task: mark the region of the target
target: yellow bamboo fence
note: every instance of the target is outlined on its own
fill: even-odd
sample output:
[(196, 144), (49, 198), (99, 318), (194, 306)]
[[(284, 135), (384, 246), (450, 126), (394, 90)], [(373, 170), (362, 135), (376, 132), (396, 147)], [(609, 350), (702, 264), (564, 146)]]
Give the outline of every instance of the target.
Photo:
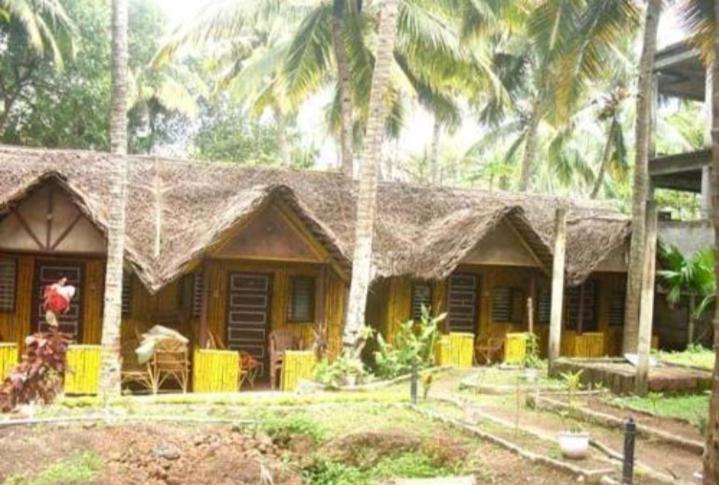
[(595, 358), (605, 356), (605, 351), (604, 334), (600, 332), (586, 332), (581, 334), (574, 332), (565, 332), (562, 336), (562, 341), (561, 346), (563, 355), (570, 357), (589, 358)]
[(522, 364), (526, 358), (527, 348), (527, 333), (506, 333), (504, 352), (505, 352), (504, 358), (504, 362), (508, 364)]
[(474, 346), (474, 334), (468, 333), (453, 332), (448, 335), (442, 335), (439, 340), (435, 348), (435, 359), (437, 364), (441, 366), (451, 365), (460, 368), (471, 368), (473, 364)]
[(284, 391), (292, 391), (296, 389), (300, 381), (304, 379), (312, 379), (316, 362), (314, 351), (285, 351), (285, 355), (283, 360), (281, 372), (281, 389)]
[(194, 351), (193, 372), (193, 388), (194, 392), (234, 392), (239, 390), (239, 368), (240, 364), (239, 353), (234, 351), (207, 349), (198, 349)]
[(18, 345), (15, 343), (10, 343), (0, 342), (0, 380), (4, 380), (13, 368), (18, 362)]
[(72, 345), (68, 348), (67, 357), (67, 361), (68, 369), (65, 375), (64, 389), (66, 394), (91, 395), (98, 394), (100, 378), (101, 358), (101, 347), (97, 345)]

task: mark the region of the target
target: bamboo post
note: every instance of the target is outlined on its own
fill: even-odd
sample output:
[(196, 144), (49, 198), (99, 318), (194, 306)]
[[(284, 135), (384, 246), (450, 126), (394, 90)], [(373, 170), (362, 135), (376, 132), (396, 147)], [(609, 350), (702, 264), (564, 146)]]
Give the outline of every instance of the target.
[(559, 356), (562, 325), (562, 318), (564, 287), (565, 259), (566, 247), (566, 208), (561, 207), (556, 210), (555, 229), (555, 240), (553, 260), (552, 282), (551, 291), (551, 310), (549, 336), (549, 347), (548, 351), (549, 365), (550, 373), (556, 360)]
[(645, 254), (644, 265), (642, 271), (642, 285), (640, 303), (639, 334), (638, 339), (638, 360), (636, 372), (635, 389), (636, 394), (643, 395), (648, 392), (649, 385), (649, 356), (651, 344), (654, 298), (657, 237), (657, 209), (655, 201), (647, 201), (647, 213), (645, 246), (644, 250)]

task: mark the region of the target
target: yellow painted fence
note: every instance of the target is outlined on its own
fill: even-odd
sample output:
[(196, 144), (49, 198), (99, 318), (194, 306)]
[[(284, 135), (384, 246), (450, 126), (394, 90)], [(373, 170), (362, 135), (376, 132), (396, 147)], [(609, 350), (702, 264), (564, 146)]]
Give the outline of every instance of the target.
[(10, 343), (0, 342), (0, 381), (5, 379), (13, 368), (18, 362), (18, 347), (16, 343)]
[(68, 369), (65, 376), (64, 390), (66, 394), (82, 394), (87, 395), (98, 394), (100, 377), (101, 359), (101, 347), (98, 345), (72, 345), (68, 348), (67, 357), (67, 361)]
[(561, 354), (570, 357), (593, 358), (602, 357), (605, 353), (604, 334), (599, 332), (585, 332), (580, 334), (572, 331), (565, 331), (561, 337)]
[(521, 364), (525, 361), (527, 350), (527, 343), (528, 333), (508, 333), (506, 335), (504, 351), (505, 353), (504, 358), (504, 362), (508, 364)]
[(207, 349), (199, 349), (194, 351), (193, 374), (193, 392), (234, 392), (239, 390), (239, 369), (240, 363), (238, 351), (231, 351)]
[(454, 332), (447, 335), (442, 335), (437, 343), (435, 350), (435, 356), (436, 364), (442, 366), (450, 365), (460, 368), (471, 368), (473, 364), (474, 348), (474, 334), (470, 333), (464, 333)]
[(310, 351), (285, 351), (285, 354), (282, 366), (281, 375), (281, 389), (285, 391), (292, 391), (296, 389), (301, 380), (311, 379), (313, 376), (316, 360), (314, 352)]

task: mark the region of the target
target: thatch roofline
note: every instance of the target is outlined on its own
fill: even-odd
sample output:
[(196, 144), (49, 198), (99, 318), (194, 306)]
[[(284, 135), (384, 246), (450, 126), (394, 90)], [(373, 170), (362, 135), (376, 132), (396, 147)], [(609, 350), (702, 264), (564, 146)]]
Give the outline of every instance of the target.
[[(189, 269), (233, 227), (249, 217), (270, 200), (282, 200), (301, 220), (339, 265), (349, 268), (353, 248), (357, 189), (356, 182), (337, 172), (253, 167), (211, 162), (197, 162), (159, 157), (129, 155), (128, 160), (128, 206), (126, 244), (128, 259), (149, 290), (156, 291)], [(373, 267), (375, 276), (381, 277), (405, 275), (436, 280), (447, 276), (493, 227), (505, 220), (512, 225), (547, 269), (551, 264), (555, 209), (561, 206), (568, 208), (567, 284), (579, 284), (618, 246), (625, 244), (630, 229), (628, 218), (606, 203), (572, 200), (554, 196), (383, 182), (378, 185), (378, 218), (375, 230)], [(88, 217), (104, 232), (111, 193), (109, 174), (118, 157), (112, 154), (74, 150), (50, 150), (0, 146), (0, 206), (21, 197), (31, 185), (52, 179), (66, 186)]]

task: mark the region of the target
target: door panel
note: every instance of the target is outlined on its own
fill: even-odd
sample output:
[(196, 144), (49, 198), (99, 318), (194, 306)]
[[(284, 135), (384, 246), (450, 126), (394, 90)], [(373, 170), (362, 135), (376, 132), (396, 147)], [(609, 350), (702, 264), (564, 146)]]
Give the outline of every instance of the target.
[(260, 364), (258, 377), (263, 378), (267, 377), (268, 357), (268, 343), (271, 284), (271, 275), (267, 274), (243, 273), (229, 273), (229, 299), (227, 321), (227, 338), (228, 348), (246, 352), (253, 356)]
[(447, 294), (447, 307), (448, 313), (447, 320), (450, 331), (455, 332), (463, 332), (476, 333), (478, 309), (479, 276), (475, 274), (465, 273), (455, 273), (450, 276)]
[(69, 285), (75, 286), (76, 292), (71, 302), (68, 312), (58, 316), (60, 331), (71, 334), (76, 342), (80, 341), (83, 317), (82, 310), (82, 303), (84, 292), (84, 263), (60, 260), (39, 260), (37, 264), (35, 275), (33, 315), (33, 331), (47, 331), (49, 327), (45, 319), (45, 312), (42, 307), (44, 290), (47, 285), (55, 283), (63, 276), (67, 278)]

